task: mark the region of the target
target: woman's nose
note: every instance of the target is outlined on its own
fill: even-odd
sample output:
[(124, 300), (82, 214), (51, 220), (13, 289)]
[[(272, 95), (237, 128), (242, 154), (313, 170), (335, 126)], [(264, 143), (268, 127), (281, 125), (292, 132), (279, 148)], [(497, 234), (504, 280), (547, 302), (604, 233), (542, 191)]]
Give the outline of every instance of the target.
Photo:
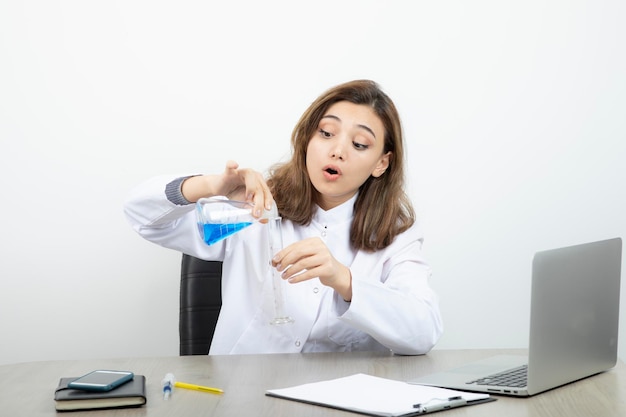
[(331, 156), (332, 158), (336, 158), (342, 160), (344, 160), (344, 151), (343, 147), (341, 143), (337, 143), (331, 151)]

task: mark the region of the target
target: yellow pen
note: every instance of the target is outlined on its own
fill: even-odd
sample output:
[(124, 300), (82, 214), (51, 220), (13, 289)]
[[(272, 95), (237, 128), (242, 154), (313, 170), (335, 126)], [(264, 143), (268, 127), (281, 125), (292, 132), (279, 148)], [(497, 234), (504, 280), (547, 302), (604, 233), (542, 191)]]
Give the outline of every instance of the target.
[(202, 386), (194, 384), (176, 381), (175, 380), (174, 385), (175, 387), (194, 390), (205, 392), (207, 392), (217, 394), (222, 394), (225, 392), (221, 389), (212, 387)]

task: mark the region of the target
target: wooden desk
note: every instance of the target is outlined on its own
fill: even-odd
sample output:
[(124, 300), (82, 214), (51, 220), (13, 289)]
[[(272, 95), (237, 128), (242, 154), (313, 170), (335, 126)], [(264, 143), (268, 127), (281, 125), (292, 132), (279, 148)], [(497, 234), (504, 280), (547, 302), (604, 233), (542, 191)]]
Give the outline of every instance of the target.
[[(424, 356), (396, 356), (378, 353), (346, 353), (203, 356), (32, 362), (0, 366), (0, 414), (13, 417), (20, 416), (36, 417), (65, 415), (71, 417), (97, 416), (101, 417), (212, 416), (299, 416), (359, 416), (357, 414), (265, 396), (265, 390), (350, 375), (354, 373), (366, 373), (391, 379), (404, 380), (499, 353), (525, 353), (517, 350), (436, 350)], [(626, 366), (621, 361), (614, 369), (572, 384), (528, 398), (513, 398), (498, 396), (496, 402), (446, 411), (437, 415), (449, 417), (460, 416), (503, 416), (606, 417), (626, 415)], [(53, 392), (61, 376), (79, 376), (97, 368), (126, 369), (147, 376), (147, 404), (141, 408), (85, 412), (57, 413), (54, 408)], [(181, 381), (218, 387), (225, 390), (224, 395), (214, 395), (190, 390), (176, 389), (170, 401), (163, 401), (161, 390), (161, 380), (167, 372), (171, 372)]]

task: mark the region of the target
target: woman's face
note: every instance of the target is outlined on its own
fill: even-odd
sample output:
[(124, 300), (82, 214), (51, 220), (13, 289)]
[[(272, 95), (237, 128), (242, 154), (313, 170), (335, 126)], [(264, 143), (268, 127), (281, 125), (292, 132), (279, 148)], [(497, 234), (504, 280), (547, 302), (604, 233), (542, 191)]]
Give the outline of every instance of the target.
[(356, 104), (346, 101), (342, 101), (334, 104), (329, 108), (320, 121), (316, 132), (308, 143), (306, 159), (307, 171), (314, 187), (320, 194), (319, 206), (325, 210), (331, 209), (348, 200), (357, 193), (360, 186), (372, 175), (377, 177), (383, 174), (389, 164), (390, 152), (383, 154), (385, 130), (382, 122), (369, 106)]

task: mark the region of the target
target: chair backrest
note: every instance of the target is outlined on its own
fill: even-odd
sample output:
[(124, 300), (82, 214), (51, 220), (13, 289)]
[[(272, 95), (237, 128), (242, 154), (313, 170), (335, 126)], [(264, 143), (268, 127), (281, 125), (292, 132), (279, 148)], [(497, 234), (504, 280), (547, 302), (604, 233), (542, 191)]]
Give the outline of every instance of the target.
[(180, 355), (204, 355), (208, 354), (221, 307), (221, 286), (222, 262), (216, 261), (205, 261), (183, 253), (181, 264), (180, 299), (179, 330), (179, 343)]

